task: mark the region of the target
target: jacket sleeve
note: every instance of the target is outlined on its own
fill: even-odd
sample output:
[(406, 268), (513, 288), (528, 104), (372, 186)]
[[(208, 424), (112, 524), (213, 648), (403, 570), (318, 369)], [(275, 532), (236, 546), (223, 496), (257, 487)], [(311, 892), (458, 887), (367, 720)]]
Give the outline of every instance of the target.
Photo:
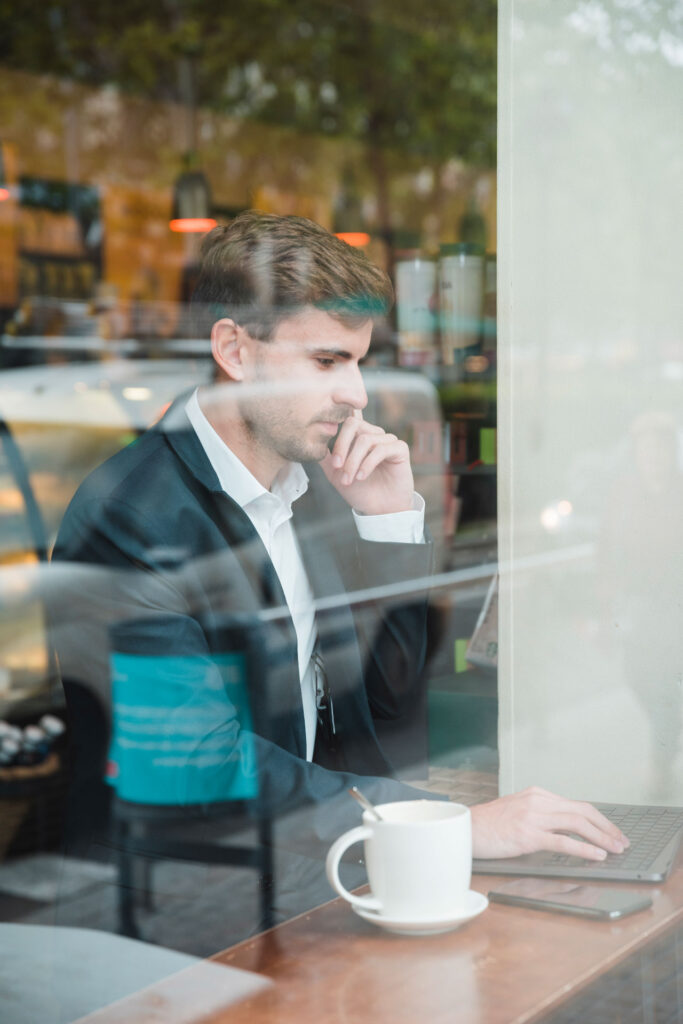
[(366, 591), (369, 597), (361, 601), (354, 611), (355, 622), (363, 650), (366, 691), (373, 716), (378, 719), (394, 719), (410, 713), (420, 697), (421, 674), (425, 663), (427, 632), (428, 589), (433, 557), (433, 545), (429, 540), (422, 544), (381, 543), (357, 540), (359, 592)]
[(434, 546), (428, 534), (424, 543), (400, 543), (364, 540), (359, 536), (350, 507), (329, 483), (318, 465), (307, 465), (320, 519), (328, 524), (326, 533), (339, 577), (340, 597), (350, 610), (361, 656), (364, 688), (371, 714), (376, 721), (401, 719), (411, 715), (422, 698), (421, 686), (427, 646), (427, 619), (429, 582), (433, 570)]

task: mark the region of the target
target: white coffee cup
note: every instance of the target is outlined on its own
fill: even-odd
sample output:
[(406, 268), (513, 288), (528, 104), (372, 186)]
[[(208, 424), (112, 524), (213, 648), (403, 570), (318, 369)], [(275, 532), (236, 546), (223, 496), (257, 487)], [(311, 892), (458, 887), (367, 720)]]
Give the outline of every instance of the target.
[[(342, 835), (330, 848), (326, 862), (327, 877), (334, 890), (353, 905), (368, 911), (375, 911), (387, 918), (420, 921), (437, 919), (463, 906), (470, 886), (472, 857), (471, 816), (468, 806), (444, 801), (417, 800), (384, 804), (376, 807), (383, 820), (377, 821), (368, 810), (363, 813), (363, 824)], [(339, 863), (346, 850), (356, 842), (365, 843), (365, 859), (372, 895), (359, 897), (348, 891), (339, 880)]]

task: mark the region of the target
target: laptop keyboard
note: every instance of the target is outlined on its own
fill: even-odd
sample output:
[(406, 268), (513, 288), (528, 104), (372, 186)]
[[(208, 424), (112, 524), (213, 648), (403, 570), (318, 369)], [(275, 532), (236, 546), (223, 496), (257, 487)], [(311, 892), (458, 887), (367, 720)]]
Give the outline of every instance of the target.
[(556, 865), (581, 865), (590, 864), (591, 868), (619, 867), (636, 871), (646, 871), (653, 865), (668, 842), (674, 838), (683, 827), (683, 811), (679, 808), (608, 805), (598, 804), (599, 810), (616, 825), (629, 838), (631, 845), (623, 854), (608, 854), (604, 861), (596, 862), (561, 853), (553, 854), (548, 858), (549, 862)]

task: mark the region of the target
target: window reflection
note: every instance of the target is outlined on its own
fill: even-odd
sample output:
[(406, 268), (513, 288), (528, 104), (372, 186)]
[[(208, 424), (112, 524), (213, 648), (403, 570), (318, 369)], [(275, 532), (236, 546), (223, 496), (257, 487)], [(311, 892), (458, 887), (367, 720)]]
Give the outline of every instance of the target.
[[(419, 12), (408, 3), (332, 4), (327, 1), (132, 5), (124, 0), (105, 12), (60, 4), (0, 14), (0, 424), (0, 720), (0, 918), (34, 930), (36, 955), (49, 964), (44, 926), (82, 950), (81, 927), (118, 940), (116, 985), (100, 979), (69, 1002), (55, 979), (37, 1010), (83, 1014), (331, 897), (323, 857), (332, 839), (358, 820), (357, 809), (331, 775), (361, 776), (376, 802), (417, 788), (474, 803), (497, 795), (499, 695), (508, 727), (510, 662), (498, 690), (499, 631), (516, 611), (515, 744), (515, 780), (541, 765), (549, 784), (578, 768), (561, 747), (576, 720), (599, 736), (617, 703), (646, 750), (632, 778), (616, 764), (606, 776), (664, 803), (680, 788), (680, 490), (679, 345), (667, 319), (671, 298), (642, 252), (657, 252), (657, 200), (636, 203), (619, 171), (604, 203), (601, 166), (639, 168), (644, 181), (677, 166), (671, 128), (673, 88), (661, 89), (652, 147), (637, 153), (615, 98), (623, 89), (637, 119), (681, 58), (677, 14), (654, 3), (567, 3), (553, 16), (536, 3), (505, 23), (504, 88), (514, 79), (513, 139), (502, 136), (516, 188), (501, 198), (508, 249), (501, 253), (508, 349), (498, 348), (497, 4), (438, 0)], [(369, 262), (387, 294), (343, 294), (357, 320), (340, 318), (330, 296), (282, 307), (270, 239), (262, 241), (258, 309), (227, 308), (201, 277), (207, 231), (228, 231), (248, 212), (307, 219)], [(243, 329), (266, 347), (281, 323), (311, 306), (352, 334), (348, 343), (299, 359), (300, 333), (287, 361), (252, 351), (250, 388), (236, 405), (245, 424), (286, 440), (308, 477), (273, 476), (240, 503), (200, 448), (186, 448), (201, 414), (214, 429)], [(408, 448), (417, 498), (397, 514), (413, 518), (406, 533), (371, 536), (320, 465), (341, 421), (362, 417)], [(182, 478), (208, 521), (176, 502), (164, 459), (171, 448), (183, 456)], [(310, 251), (292, 246), (285, 299), (311, 279)], [(134, 972), (124, 939), (142, 938), (170, 958)], [(131, 504), (115, 474), (152, 445)], [(507, 460), (502, 513), (508, 548), (498, 565), (498, 448)], [(284, 556), (273, 539), (291, 516), (296, 532)], [(344, 884), (363, 885), (365, 868), (349, 861)], [(512, 771), (510, 735), (502, 731), (504, 770)], [(32, 944), (17, 930), (5, 938), (21, 952)], [(215, 323), (233, 318), (237, 333), (215, 333)], [(570, 654), (563, 647), (568, 622), (577, 630)], [(262, 502), (258, 515), (238, 517), (250, 501)], [(647, 318), (632, 297), (649, 295)], [(304, 643), (298, 623), (315, 621)]]

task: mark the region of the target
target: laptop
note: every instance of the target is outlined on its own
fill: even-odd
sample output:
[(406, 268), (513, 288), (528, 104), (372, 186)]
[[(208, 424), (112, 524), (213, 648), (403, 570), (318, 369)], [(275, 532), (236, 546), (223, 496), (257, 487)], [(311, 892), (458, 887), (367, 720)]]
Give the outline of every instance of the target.
[(492, 859), (473, 859), (472, 872), (480, 874), (523, 875), (545, 877), (652, 882), (664, 881), (672, 869), (683, 834), (683, 808), (641, 805), (599, 804), (594, 805), (629, 838), (631, 846), (620, 855), (608, 854), (604, 861), (596, 862), (565, 854), (547, 851), (512, 858)]

